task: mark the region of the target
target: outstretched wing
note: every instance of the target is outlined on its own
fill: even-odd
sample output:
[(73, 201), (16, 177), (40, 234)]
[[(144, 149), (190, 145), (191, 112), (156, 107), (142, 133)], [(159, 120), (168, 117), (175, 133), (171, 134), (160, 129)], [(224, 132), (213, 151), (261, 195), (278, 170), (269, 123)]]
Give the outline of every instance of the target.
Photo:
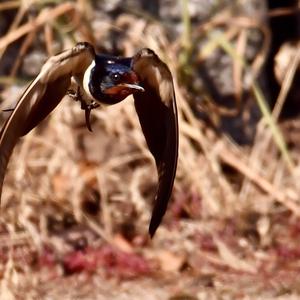
[(139, 92), (134, 94), (135, 106), (146, 141), (149, 148), (156, 161), (159, 182), (150, 224), (149, 231), (151, 238), (160, 224), (163, 217), (166, 211), (169, 199), (171, 195), (175, 177), (177, 165), (178, 149), (178, 123), (176, 103), (173, 82), (171, 73), (166, 64), (162, 62), (156, 54), (151, 49), (141, 49), (133, 58), (132, 67), (139, 77), (141, 86), (145, 89), (145, 92)]
[(66, 50), (54, 56), (49, 58), (42, 68), (41, 71), (34, 81), (29, 85), (21, 97), (12, 113), (1, 130), (0, 135), (0, 198), (4, 177), (8, 162), (14, 147), (20, 137), (26, 134), (43, 120), (59, 103), (66, 93), (70, 85), (71, 77), (83, 73), (93, 60), (95, 55), (93, 47), (87, 43), (79, 43), (71, 49)]

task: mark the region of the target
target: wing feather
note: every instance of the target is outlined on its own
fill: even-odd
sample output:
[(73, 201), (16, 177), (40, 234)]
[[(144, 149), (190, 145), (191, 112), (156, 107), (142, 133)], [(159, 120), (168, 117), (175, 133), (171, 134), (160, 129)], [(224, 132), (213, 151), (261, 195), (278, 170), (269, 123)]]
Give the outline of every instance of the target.
[(132, 65), (133, 69), (139, 76), (141, 81), (140, 83), (144, 88), (146, 92), (134, 94), (135, 106), (146, 141), (150, 151), (155, 158), (158, 174), (158, 186), (153, 210), (149, 228), (149, 232), (152, 238), (160, 224), (165, 213), (172, 191), (177, 167), (178, 147), (178, 123), (176, 103), (173, 82), (171, 73), (166, 64), (162, 62), (152, 50), (148, 49), (143, 49), (134, 56)]
[(9, 159), (16, 144), (20, 137), (26, 134), (41, 122), (44, 118), (48, 116), (51, 112), (59, 103), (66, 93), (70, 85), (72, 75), (81, 74), (89, 66), (94, 58), (94, 50), (92, 46), (87, 43), (78, 43), (74, 48), (64, 51), (48, 59), (46, 63), (42, 67), (41, 71), (34, 81), (28, 86), (21, 97), (12, 113), (5, 123), (0, 133), (0, 197), (1, 195), (2, 187), (7, 166)]

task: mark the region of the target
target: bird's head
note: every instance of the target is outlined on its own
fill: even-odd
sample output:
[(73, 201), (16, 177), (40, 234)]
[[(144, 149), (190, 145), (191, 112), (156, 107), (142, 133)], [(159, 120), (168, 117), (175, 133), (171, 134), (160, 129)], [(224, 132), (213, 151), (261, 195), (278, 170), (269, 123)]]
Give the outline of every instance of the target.
[(143, 92), (144, 88), (140, 85), (138, 75), (131, 69), (131, 59), (127, 58), (119, 59), (108, 57), (98, 57), (95, 61), (94, 65), (90, 71), (88, 87), (91, 94), (94, 99), (101, 103), (110, 105), (117, 103), (121, 101), (131, 94), (138, 92)]

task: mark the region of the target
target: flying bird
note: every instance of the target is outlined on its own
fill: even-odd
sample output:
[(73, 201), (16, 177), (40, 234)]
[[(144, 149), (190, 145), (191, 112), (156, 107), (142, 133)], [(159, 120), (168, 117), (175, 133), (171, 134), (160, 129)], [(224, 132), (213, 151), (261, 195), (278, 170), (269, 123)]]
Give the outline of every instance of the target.
[[(2, 128), (0, 134), (0, 197), (2, 189), (3, 182), (8, 162), (14, 148), (20, 137), (24, 136), (46, 118), (59, 103), (66, 94), (79, 101), (85, 113), (87, 129), (91, 130), (90, 117), (91, 110), (103, 104), (112, 105), (124, 100), (128, 95), (133, 94), (135, 108), (149, 149), (155, 159), (158, 175), (158, 185), (148, 233), (153, 237), (166, 211), (173, 187), (177, 165), (178, 147), (178, 125), (177, 112), (172, 75), (167, 65), (151, 50), (146, 48), (142, 49), (133, 56), (126, 58), (96, 54), (92, 45), (86, 42), (80, 42), (73, 47), (49, 58), (43, 66), (37, 77), (29, 84)], [(76, 89), (71, 89), (71, 81), (75, 83)]]

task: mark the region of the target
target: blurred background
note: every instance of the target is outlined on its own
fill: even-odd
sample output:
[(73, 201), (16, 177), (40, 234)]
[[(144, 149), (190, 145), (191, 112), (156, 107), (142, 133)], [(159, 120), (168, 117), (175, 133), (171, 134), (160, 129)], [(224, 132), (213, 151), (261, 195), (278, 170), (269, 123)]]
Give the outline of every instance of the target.
[[(113, 0), (86, 1), (34, 0), (0, 1), (0, 100), (2, 109), (13, 107), (28, 84), (39, 72), (47, 57), (72, 46), (79, 41), (89, 41), (101, 53), (130, 56), (143, 47), (151, 48), (167, 63), (173, 75), (179, 115), (180, 147), (177, 175), (172, 197), (167, 213), (153, 240), (149, 239), (147, 231), (157, 184), (155, 164), (145, 144), (131, 97), (117, 105), (94, 110), (92, 114), (92, 134), (86, 129), (84, 115), (79, 105), (66, 96), (57, 109), (37, 128), (18, 143), (10, 162), (3, 189), (0, 219), (0, 298), (5, 300), (16, 299), (160, 299), (178, 300), (212, 299), (299, 299), (300, 269), (300, 170), (299, 166), (300, 150), (299, 50), (300, 18), (298, 1), (294, 0), (222, 0)], [(2, 111), (0, 118), (2, 125), (9, 114)]]

